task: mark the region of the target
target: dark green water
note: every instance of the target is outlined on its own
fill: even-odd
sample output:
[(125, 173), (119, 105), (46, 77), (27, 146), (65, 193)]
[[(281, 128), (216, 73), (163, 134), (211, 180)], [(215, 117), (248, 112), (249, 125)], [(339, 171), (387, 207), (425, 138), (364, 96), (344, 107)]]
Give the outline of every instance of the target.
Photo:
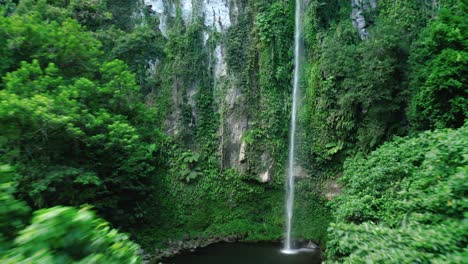
[(221, 264), (316, 264), (321, 263), (320, 256), (320, 250), (306, 252), (302, 252), (292, 255), (286, 255), (281, 253), (280, 250), (281, 246), (277, 244), (264, 244), (224, 243), (218, 243), (198, 250), (194, 252), (181, 255), (162, 261), (165, 264)]

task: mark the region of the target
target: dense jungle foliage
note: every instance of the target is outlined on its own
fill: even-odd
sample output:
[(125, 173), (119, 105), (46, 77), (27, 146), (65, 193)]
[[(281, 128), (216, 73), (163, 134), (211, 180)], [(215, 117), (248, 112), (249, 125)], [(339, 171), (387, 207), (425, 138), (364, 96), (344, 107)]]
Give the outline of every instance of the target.
[[(189, 24), (184, 22), (180, 6), (168, 20), (168, 32), (159, 31), (159, 18), (140, 0), (0, 0), (0, 236), (0, 263), (141, 263), (140, 245), (150, 254), (154, 249), (171, 246), (170, 241), (211, 239), (233, 237), (246, 241), (281, 240), (284, 228), (284, 176), (286, 167), (293, 66), (294, 0), (236, 1), (239, 17), (225, 32), (208, 31), (202, 17), (195, 16)], [(463, 263), (467, 258), (467, 124), (467, 3), (463, 0), (379, 0), (376, 9), (365, 9), (368, 37), (361, 39), (350, 18), (353, 7), (350, 0), (310, 0), (304, 8), (304, 55), (301, 73), (300, 146), (298, 162), (310, 176), (297, 180), (293, 237), (313, 240), (326, 249), (329, 263)], [(224, 166), (228, 157), (223, 136), (233, 110), (248, 117), (248, 127), (241, 139), (246, 145), (246, 161), (241, 170)], [(215, 53), (219, 44), (224, 46), (228, 77), (216, 77)], [(232, 87), (237, 87), (246, 98), (232, 109), (222, 102)], [(344, 192), (329, 202), (325, 198), (328, 186), (338, 180)], [(268, 183), (260, 182), (257, 175), (266, 170), (274, 175)]]
[(414, 138), (399, 138), (387, 143), (366, 157), (358, 156), (345, 162), (343, 177), (339, 180), (346, 186), (343, 194), (331, 202), (336, 222), (331, 224), (328, 245), (328, 255), (343, 263), (406, 263), (410, 262), (431, 263), (463, 263), (467, 256), (467, 242), (468, 226), (466, 222), (468, 162), (466, 154), (468, 150), (468, 128), (466, 125), (457, 130), (441, 130), (423, 133)]

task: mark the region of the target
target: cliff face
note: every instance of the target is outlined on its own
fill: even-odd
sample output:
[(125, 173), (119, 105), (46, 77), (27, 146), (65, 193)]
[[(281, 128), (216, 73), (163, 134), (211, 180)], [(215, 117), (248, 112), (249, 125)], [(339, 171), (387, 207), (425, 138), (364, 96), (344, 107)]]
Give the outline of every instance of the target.
[(235, 1), (219, 0), (207, 0), (199, 1), (183, 0), (179, 1), (163, 0), (144, 0), (144, 3), (158, 16), (160, 23), (159, 28), (163, 35), (167, 37), (167, 33), (169, 20), (170, 17), (176, 17), (177, 10), (179, 9), (183, 20), (185, 24), (190, 24), (196, 15), (202, 18), (207, 29), (211, 30), (215, 30), (219, 32), (223, 31), (230, 27), (233, 22), (235, 22), (238, 14), (238, 6)]
[[(294, 0), (262, 1), (226, 0), (144, 0), (143, 20), (152, 21), (151, 28), (159, 31), (164, 42), (164, 54), (160, 57), (148, 57), (148, 67), (153, 77), (161, 81), (155, 87), (157, 104), (164, 104), (164, 128), (184, 154), (189, 154), (188, 161), (175, 156), (175, 170), (186, 169), (188, 173), (180, 176), (170, 170), (157, 185), (158, 190), (171, 190), (166, 193), (157, 194), (158, 212), (168, 212), (158, 221), (198, 232), (219, 232), (225, 229), (232, 233), (255, 234), (249, 238), (276, 239), (283, 233), (283, 179), (287, 153), (293, 65)], [(300, 96), (303, 108), (298, 115), (301, 143), (295, 176), (297, 180), (296, 199), (297, 235), (320, 240), (325, 237), (329, 215), (322, 196), (331, 199), (342, 192), (342, 187), (332, 178), (340, 176), (344, 160), (355, 155), (365, 155), (395, 135), (404, 135), (406, 127), (404, 113), (409, 95), (408, 82), (408, 50), (419, 29), (431, 15), (435, 1), (319, 0), (308, 0), (304, 10), (305, 54)], [(199, 165), (193, 160), (205, 162)]]
[[(233, 1), (227, 0), (144, 0), (143, 4), (149, 12), (150, 17), (157, 20), (157, 27), (166, 40), (174, 39), (174, 46), (179, 44), (175, 39), (184, 34), (190, 34), (190, 28), (197, 24), (200, 37), (191, 39), (181, 57), (181, 63), (175, 63), (173, 68), (163, 76), (170, 87), (167, 95), (169, 105), (165, 122), (165, 132), (176, 138), (184, 138), (185, 147), (196, 152), (202, 149), (199, 138), (201, 129), (206, 126), (207, 119), (204, 113), (208, 108), (214, 116), (208, 121), (215, 129), (215, 136), (211, 138), (211, 148), (222, 168), (232, 168), (242, 173), (253, 175), (261, 182), (268, 182), (276, 175), (282, 177), (287, 149), (287, 140), (292, 69), (292, 53), (293, 13), (294, 1), (265, 5), (238, 0)], [(361, 40), (368, 38), (369, 20), (377, 6), (377, 0), (353, 0), (345, 4), (351, 7), (350, 18)], [(156, 72), (164, 67), (158, 58), (149, 59), (151, 71)], [(200, 96), (208, 93), (212, 98), (207, 108), (207, 102), (200, 102)], [(201, 54), (196, 61), (184, 54), (193, 52)], [(187, 70), (183, 74), (176, 73), (185, 62)], [(304, 8), (309, 9), (315, 2), (311, 1)]]
[[(170, 109), (165, 122), (165, 130), (170, 136), (182, 138), (186, 135), (185, 146), (193, 151), (200, 151), (200, 144), (196, 137), (204, 119), (201, 114), (205, 106), (200, 105), (200, 95), (209, 90), (213, 98), (210, 108), (217, 116), (209, 122), (216, 126), (216, 137), (211, 139), (217, 147), (215, 152), (222, 168), (233, 168), (240, 172), (255, 175), (260, 182), (269, 182), (274, 175), (282, 172), (286, 150), (289, 112), (289, 101), (292, 72), (291, 62), (292, 56), (292, 36), (293, 26), (287, 16), (292, 15), (291, 8), (295, 3), (291, 1), (266, 7), (240, 0), (231, 1), (227, 0), (144, 0), (144, 4), (149, 11), (150, 17), (157, 19), (159, 31), (168, 40), (181, 34), (180, 27), (187, 29), (196, 24), (200, 26), (202, 36), (189, 44), (194, 49), (201, 49), (204, 57), (197, 61), (188, 61), (192, 68), (198, 68), (197, 74), (188, 78), (169, 73), (163, 78), (170, 78), (170, 92), (168, 93)], [(362, 41), (368, 37), (366, 15), (377, 7), (377, 0), (351, 0), (352, 8), (351, 19)], [(160, 67), (158, 58), (151, 58), (150, 63), (154, 73)], [(280, 123), (280, 128), (273, 127), (272, 123)], [(236, 63), (230, 63), (228, 56)]]
[[(194, 67), (204, 67), (209, 76), (210, 84), (214, 99), (213, 109), (219, 117), (217, 136), (219, 146), (216, 152), (223, 168), (234, 168), (241, 172), (245, 172), (246, 144), (242, 142), (242, 137), (248, 126), (248, 120), (246, 108), (246, 100), (245, 87), (239, 84), (237, 75), (229, 69), (226, 60), (226, 42), (224, 37), (230, 28), (237, 25), (239, 16), (246, 16), (245, 5), (243, 1), (211, 0), (196, 1), (188, 0), (175, 1), (167, 0), (144, 0), (145, 5), (151, 10), (151, 15), (159, 19), (159, 29), (165, 38), (170, 38), (170, 31), (179, 12), (185, 27), (202, 20), (203, 34), (201, 46), (207, 54), (204, 65), (194, 65)], [(199, 114), (200, 108), (197, 104), (196, 98), (200, 91), (200, 80), (194, 79), (184, 90), (174, 82), (171, 94), (171, 109), (167, 117), (165, 129), (168, 134), (174, 136), (180, 135), (187, 128), (183, 121), (184, 108), (189, 107), (191, 115), (190, 130), (195, 130), (199, 122)], [(191, 149), (195, 151), (200, 147), (195, 141), (194, 144), (188, 144)]]

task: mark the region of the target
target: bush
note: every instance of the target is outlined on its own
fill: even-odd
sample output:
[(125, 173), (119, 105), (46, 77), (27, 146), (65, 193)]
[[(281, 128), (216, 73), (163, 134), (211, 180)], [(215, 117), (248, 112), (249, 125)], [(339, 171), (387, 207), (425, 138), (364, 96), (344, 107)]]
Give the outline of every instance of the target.
[(140, 263), (141, 261), (138, 255), (139, 246), (130, 241), (126, 235), (118, 233), (118, 231), (109, 227), (108, 223), (101, 219), (96, 217), (94, 212), (90, 211), (88, 208), (76, 209), (72, 207), (65, 207), (59, 206), (54, 208), (43, 209), (35, 212), (31, 224), (20, 232), (14, 243), (15, 247), (10, 251), (2, 261), (2, 263), (30, 263), (33, 259), (35, 263)]
[(468, 206), (468, 186), (467, 181), (468, 163), (467, 156), (468, 124), (457, 130), (443, 130), (424, 133), (415, 138), (400, 138), (385, 144), (366, 158), (358, 157), (345, 163), (345, 171), (341, 181), (346, 186), (346, 191), (330, 204), (335, 210), (335, 222), (329, 229), (328, 255), (331, 261), (350, 263), (424, 263), (436, 262), (445, 263), (461, 263), (461, 259), (466, 256), (468, 226), (465, 217)]
[(96, 217), (95, 213), (86, 207), (79, 209), (61, 206), (35, 211), (30, 225), (26, 227), (30, 217), (28, 206), (22, 201), (17, 200), (13, 197), (14, 187), (11, 183), (6, 182), (14, 176), (13, 169), (9, 166), (1, 165), (0, 170), (0, 200), (2, 204), (0, 211), (0, 263), (140, 263), (139, 246), (129, 240), (127, 236), (110, 227), (106, 221)]

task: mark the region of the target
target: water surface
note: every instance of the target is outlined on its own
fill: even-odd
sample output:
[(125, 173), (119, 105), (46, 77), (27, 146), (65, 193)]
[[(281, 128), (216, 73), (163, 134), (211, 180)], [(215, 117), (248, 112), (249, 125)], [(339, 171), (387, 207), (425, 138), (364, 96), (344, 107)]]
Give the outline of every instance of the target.
[(251, 264), (316, 264), (321, 263), (320, 256), (320, 250), (316, 250), (307, 252), (301, 252), (291, 255), (281, 253), (281, 244), (256, 244), (234, 243), (218, 243), (204, 248), (199, 249), (194, 252), (184, 254), (168, 259), (162, 261), (162, 263), (167, 264), (171, 263), (178, 264)]

